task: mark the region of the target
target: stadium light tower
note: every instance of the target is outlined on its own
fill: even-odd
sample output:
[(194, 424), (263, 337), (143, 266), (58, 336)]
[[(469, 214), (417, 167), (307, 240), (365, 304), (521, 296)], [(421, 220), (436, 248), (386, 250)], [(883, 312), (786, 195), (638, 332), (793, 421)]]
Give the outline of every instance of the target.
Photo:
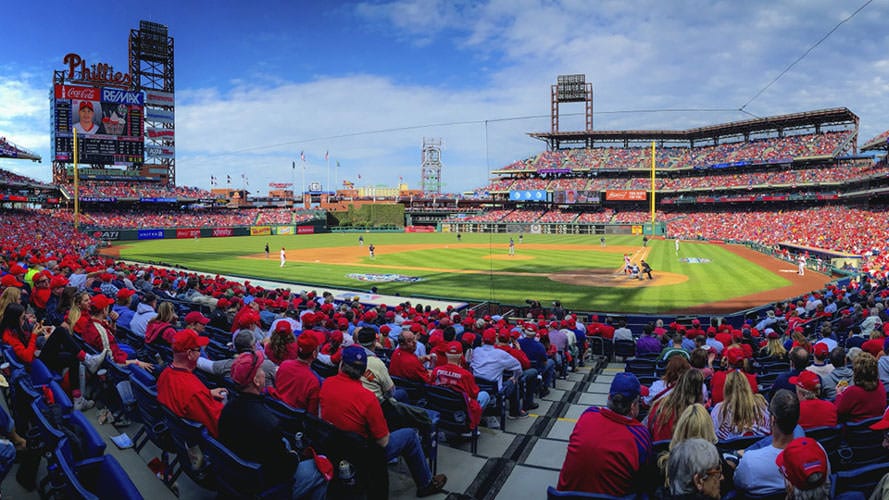
[(441, 158), (441, 139), (425, 138), (423, 138), (421, 173), (421, 188), (424, 194), (441, 194), (442, 185), (441, 178), (441, 171), (442, 167)]

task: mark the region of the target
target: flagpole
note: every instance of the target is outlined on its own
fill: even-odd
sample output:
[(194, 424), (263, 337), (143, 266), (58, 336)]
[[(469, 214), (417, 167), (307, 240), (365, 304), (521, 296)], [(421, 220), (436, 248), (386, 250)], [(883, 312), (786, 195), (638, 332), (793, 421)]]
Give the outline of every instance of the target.
[(327, 164), (327, 184), (326, 188), (329, 196), (330, 192), (330, 168), (329, 151), (326, 151), (325, 155), (325, 159)]
[(304, 194), (303, 190), (305, 185), (305, 180), (306, 164), (304, 160), (303, 162), (302, 177), (301, 181), (300, 192), (300, 202), (301, 208), (305, 208), (304, 199)]
[(295, 161), (293, 161), (292, 164), (291, 178), (292, 200), (293, 202), (295, 199), (295, 178), (294, 180), (295, 174)]

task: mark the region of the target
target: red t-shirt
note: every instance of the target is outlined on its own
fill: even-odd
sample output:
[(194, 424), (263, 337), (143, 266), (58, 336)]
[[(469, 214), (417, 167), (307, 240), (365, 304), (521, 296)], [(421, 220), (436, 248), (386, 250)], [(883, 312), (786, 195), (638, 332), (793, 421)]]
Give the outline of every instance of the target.
[(293, 359), (282, 362), (276, 373), (275, 380), (275, 387), (269, 392), (274, 396), (292, 407), (305, 409), (309, 414), (318, 415), (320, 386), (317, 376), (311, 370), (308, 364)]
[(651, 440), (648, 430), (635, 419), (617, 414), (606, 408), (591, 407), (583, 413), (575, 426), (570, 438), (565, 459), (559, 477), (557, 489), (561, 491), (577, 491), (595, 493), (603, 493), (615, 496), (625, 496), (633, 490), (633, 479), (643, 464), (647, 462), (651, 454)]
[(449, 364), (434, 369), (432, 373), (432, 382), (434, 385), (445, 386), (461, 393), (466, 396), (470, 420), (474, 429), (479, 423), (482, 415), (482, 410), (477, 400), (478, 394), (480, 390), (475, 381), (473, 374), (467, 370), (457, 365)]
[[(711, 402), (714, 406), (717, 403), (722, 402), (724, 398), (724, 388), (726, 376), (730, 370), (716, 371), (711, 378)], [(753, 393), (758, 393), (758, 385), (756, 375), (744, 372), (743, 373), (747, 378)]]
[(118, 364), (124, 364), (128, 358), (127, 354), (119, 346), (114, 335), (116, 328), (114, 324), (103, 321), (97, 321), (87, 316), (82, 316), (78, 323), (81, 327), (80, 332), (84, 342), (101, 352), (104, 348), (101, 336), (97, 327), (101, 327), (105, 330), (114, 362)]
[(669, 421), (662, 425), (658, 425), (659, 414), (658, 414), (661, 407), (662, 399), (661, 401), (656, 402), (649, 413), (648, 420), (648, 428), (653, 442), (672, 439), (675, 423), (677, 418), (676, 415), (672, 416)]
[(218, 437), (218, 423), (221, 412), (224, 406), (222, 402), (214, 399), (208, 388), (191, 372), (185, 369), (170, 366), (162, 371), (157, 382), (158, 401), (179, 416), (196, 421), (204, 425), (212, 436)]
[(389, 435), (389, 430), (380, 405), (375, 395), (364, 387), (360, 380), (355, 380), (342, 373), (324, 380), (320, 392), (320, 412), (322, 417), (340, 430), (355, 432), (363, 436), (377, 440)]
[(837, 408), (833, 402), (817, 399), (810, 400), (800, 400), (800, 414), (798, 424), (804, 429), (826, 426), (836, 426), (838, 421), (837, 412)]
[(878, 386), (872, 391), (866, 391), (858, 385), (851, 385), (836, 397), (835, 401), (837, 409), (838, 420), (844, 422), (856, 422), (870, 418), (883, 415), (887, 402), (885, 389), (882, 382), (878, 382)]
[(2, 337), (3, 343), (11, 347), (16, 357), (23, 362), (28, 364), (32, 363), (35, 358), (37, 335), (32, 334), (28, 334), (27, 344), (22, 343), (18, 336), (10, 330), (8, 329), (3, 332)]
[(429, 383), (430, 381), (429, 373), (422, 364), (419, 359), (414, 353), (405, 351), (400, 348), (394, 351), (390, 360), (389, 371), (390, 375), (400, 377), (405, 379)]

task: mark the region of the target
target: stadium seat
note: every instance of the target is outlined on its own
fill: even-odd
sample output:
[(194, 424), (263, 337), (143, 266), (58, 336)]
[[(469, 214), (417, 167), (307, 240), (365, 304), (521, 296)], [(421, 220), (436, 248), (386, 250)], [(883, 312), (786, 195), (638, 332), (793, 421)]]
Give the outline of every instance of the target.
[(158, 405), (163, 414), (164, 421), (170, 431), (172, 444), (176, 451), (176, 460), (181, 472), (183, 472), (196, 483), (201, 486), (214, 491), (216, 489), (209, 471), (210, 465), (204, 454), (203, 446), (207, 435), (207, 430), (203, 425), (188, 419), (179, 417), (163, 405)]
[[(889, 453), (882, 447), (883, 431), (875, 431), (868, 428), (873, 424), (879, 421), (882, 417), (875, 417), (867, 420), (845, 424), (844, 445), (837, 451), (841, 458), (838, 468), (846, 470), (875, 463), (881, 463), (889, 461)], [(846, 450), (852, 451), (850, 456)]]
[(305, 428), (305, 410), (292, 407), (288, 405), (284, 402), (270, 395), (266, 395), (264, 399), (264, 404), (267, 409), (278, 418), (282, 433), (291, 436), (304, 432)]
[(836, 498), (838, 495), (849, 492), (858, 492), (862, 493), (866, 496), (870, 496), (876, 485), (889, 471), (889, 463), (877, 463), (849, 470), (836, 472), (831, 475), (831, 491), (830, 498)]
[(636, 345), (634, 340), (615, 340), (614, 343), (614, 349), (613, 353), (615, 357), (620, 357), (625, 359), (635, 357), (635, 349)]
[(478, 426), (473, 427), (470, 421), (467, 403), (464, 395), (446, 387), (436, 386), (427, 384), (426, 391), (427, 408), (439, 412), (441, 416), (439, 426), (442, 430), (469, 438), (471, 451), (473, 455), (477, 453), (479, 433)]
[(653, 376), (655, 373), (655, 366), (657, 363), (655, 359), (643, 358), (635, 357), (635, 358), (626, 359), (624, 371), (627, 372), (632, 373), (638, 377), (647, 376)]
[(51, 496), (53, 498), (92, 500), (94, 499), (141, 500), (142, 496), (137, 488), (120, 464), (113, 456), (107, 455), (75, 462), (67, 439), (63, 439), (59, 444), (52, 455), (54, 463), (49, 467)]
[(591, 499), (610, 500), (635, 500), (638, 496), (634, 494), (623, 496), (614, 496), (605, 494), (570, 491), (560, 491), (550, 485), (547, 489), (547, 500), (587, 500)]
[(498, 418), (501, 432), (506, 430), (507, 414), (508, 409), (507, 406), (506, 395), (499, 390), (495, 381), (476, 376), (475, 379), (480, 390), (486, 392), (490, 395), (491, 399), (487, 407), (484, 409), (483, 416), (494, 416)]
[(262, 465), (257, 463), (244, 460), (208, 434), (205, 438), (206, 445), (204, 448), (212, 465), (209, 470), (218, 487), (219, 494), (237, 498), (269, 499), (274, 498), (289, 499), (292, 488), (292, 481), (278, 484), (268, 484), (265, 479)]
[(425, 394), (425, 383), (390, 375), (395, 387), (405, 390), (409, 402), (418, 406), (425, 406), (425, 402), (424, 398)]
[(140, 367), (134, 365), (131, 369), (131, 383), (136, 400), (136, 407), (142, 426), (133, 438), (134, 449), (138, 454), (149, 440), (161, 450), (161, 462), (163, 466), (163, 482), (170, 488), (182, 471), (177, 462), (171, 460), (171, 456), (176, 454), (177, 450), (172, 441), (172, 436), (166, 423), (163, 412), (157, 399), (157, 393), (152, 376)]

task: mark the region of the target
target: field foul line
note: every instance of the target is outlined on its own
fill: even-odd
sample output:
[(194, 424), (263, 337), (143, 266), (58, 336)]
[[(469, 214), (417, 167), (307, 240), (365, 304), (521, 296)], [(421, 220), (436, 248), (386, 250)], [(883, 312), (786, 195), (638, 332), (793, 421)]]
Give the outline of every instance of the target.
[[(631, 262), (637, 263), (647, 258), (650, 253), (650, 247), (642, 247), (635, 251), (630, 258)], [(624, 274), (624, 265), (622, 265), (613, 272), (617, 275)]]

